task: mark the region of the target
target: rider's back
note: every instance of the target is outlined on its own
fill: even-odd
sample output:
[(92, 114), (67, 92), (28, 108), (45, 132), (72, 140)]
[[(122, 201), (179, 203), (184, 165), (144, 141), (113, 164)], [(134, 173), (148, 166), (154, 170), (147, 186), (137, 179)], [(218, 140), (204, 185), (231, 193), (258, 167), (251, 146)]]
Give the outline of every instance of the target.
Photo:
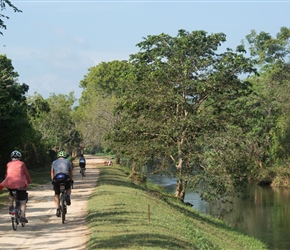
[(54, 175), (57, 175), (59, 173), (63, 173), (68, 175), (69, 174), (70, 166), (70, 162), (63, 158), (60, 158), (56, 160), (52, 163), (52, 166), (54, 171)]

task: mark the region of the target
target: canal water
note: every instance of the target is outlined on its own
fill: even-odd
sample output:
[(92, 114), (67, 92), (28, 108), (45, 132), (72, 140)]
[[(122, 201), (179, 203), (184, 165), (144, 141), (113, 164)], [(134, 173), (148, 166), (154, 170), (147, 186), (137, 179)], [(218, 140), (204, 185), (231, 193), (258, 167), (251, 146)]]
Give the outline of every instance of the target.
[[(237, 198), (233, 199), (233, 204), (229, 204), (214, 202), (209, 203), (201, 200), (198, 194), (188, 189), (185, 198), (185, 202), (191, 203), (195, 209), (202, 213), (209, 214), (214, 217), (218, 217), (226, 221), (229, 225), (242, 231), (246, 234), (254, 237), (266, 243), (271, 250), (290, 250), (290, 190), (277, 188), (254, 186), (249, 186), (246, 191), (248, 198), (244, 200)], [(164, 187), (166, 191), (173, 193), (175, 192), (176, 184), (176, 179), (163, 176), (151, 175), (147, 178), (154, 183)]]

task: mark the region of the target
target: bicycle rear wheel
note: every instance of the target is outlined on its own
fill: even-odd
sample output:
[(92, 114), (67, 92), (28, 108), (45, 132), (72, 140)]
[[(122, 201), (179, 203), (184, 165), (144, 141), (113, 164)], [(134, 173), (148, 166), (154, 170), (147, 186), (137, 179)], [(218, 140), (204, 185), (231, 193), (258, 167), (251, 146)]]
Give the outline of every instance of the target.
[(65, 196), (66, 195), (62, 194), (61, 199), (61, 212), (62, 222), (64, 225), (66, 213), (66, 207)]
[(20, 222), (21, 214), (20, 206), (20, 202), (18, 200), (16, 201), (17, 215), (15, 215), (17, 224), (19, 224), (20, 223), (22, 227), (25, 227), (25, 222)]
[(14, 215), (12, 218), (11, 216), (12, 227), (15, 232), (17, 230), (17, 226), (18, 224)]

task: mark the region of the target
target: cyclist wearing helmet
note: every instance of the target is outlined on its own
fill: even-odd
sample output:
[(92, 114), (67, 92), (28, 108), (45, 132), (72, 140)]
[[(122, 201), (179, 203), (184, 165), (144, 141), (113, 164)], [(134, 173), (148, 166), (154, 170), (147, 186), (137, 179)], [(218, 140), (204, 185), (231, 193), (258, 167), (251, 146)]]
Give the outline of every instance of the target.
[[(84, 174), (85, 177), (85, 173), (86, 167), (85, 169), (86, 165), (86, 160), (83, 154), (81, 154), (80, 157), (79, 161), (79, 165), (80, 169), (81, 169), (83, 168)], [(80, 171), (81, 174), (81, 170)]]
[(67, 154), (63, 151), (59, 151), (57, 155), (58, 159), (52, 162), (51, 171), (51, 176), (52, 182), (54, 189), (55, 194), (54, 197), (54, 201), (56, 209), (56, 216), (60, 218), (60, 198), (59, 200), (60, 192), (60, 187), (59, 183), (65, 183), (65, 187), (67, 194), (67, 200), (66, 198), (67, 205), (71, 205), (70, 195), (71, 193), (71, 183), (73, 179), (72, 167), (70, 163), (66, 158)]
[(23, 222), (28, 223), (28, 221), (25, 216), (26, 208), (26, 200), (27, 196), (26, 189), (29, 183), (33, 182), (32, 181), (25, 164), (24, 162), (20, 161), (21, 155), (20, 151), (14, 150), (11, 154), (11, 158), (12, 160), (7, 164), (6, 173), (4, 181), (0, 184), (0, 189), (1, 191), (4, 187), (8, 189), (9, 191), (9, 195), (10, 205), (9, 209), (11, 209), (13, 200), (12, 196), (12, 192), (13, 190), (17, 190), (17, 198), (20, 202), (21, 215), (20, 222)]

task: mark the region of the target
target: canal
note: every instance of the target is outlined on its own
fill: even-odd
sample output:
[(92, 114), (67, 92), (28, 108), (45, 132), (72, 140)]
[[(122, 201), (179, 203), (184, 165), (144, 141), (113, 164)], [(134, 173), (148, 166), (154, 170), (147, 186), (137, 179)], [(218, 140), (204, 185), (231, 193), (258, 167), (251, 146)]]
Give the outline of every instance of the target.
[[(237, 198), (233, 199), (233, 204), (214, 202), (209, 203), (201, 200), (198, 194), (188, 189), (184, 201), (191, 203), (195, 209), (202, 213), (209, 214), (214, 217), (218, 217), (226, 221), (229, 225), (242, 231), (246, 234), (267, 243), (270, 249), (285, 250), (290, 248), (290, 241), (289, 237), (290, 229), (290, 190), (277, 188), (254, 186), (249, 186), (246, 191), (247, 196), (248, 198), (244, 200)], [(164, 187), (167, 192), (175, 193), (176, 179), (163, 176), (151, 175), (147, 178), (154, 183)]]

